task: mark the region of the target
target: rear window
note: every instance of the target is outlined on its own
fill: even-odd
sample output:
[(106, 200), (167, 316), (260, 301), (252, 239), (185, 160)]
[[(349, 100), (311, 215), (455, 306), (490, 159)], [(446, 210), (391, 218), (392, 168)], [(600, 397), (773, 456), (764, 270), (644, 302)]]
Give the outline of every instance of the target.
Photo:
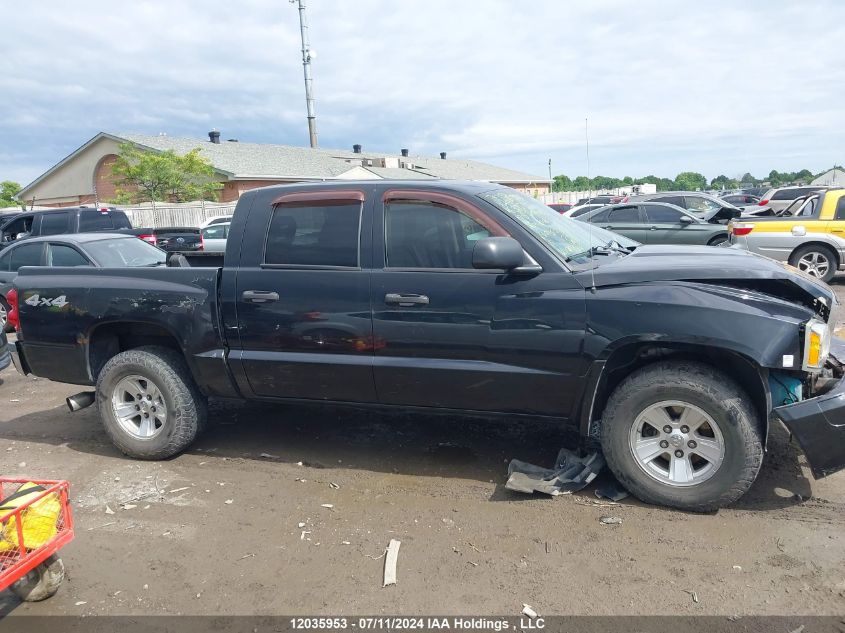
[(223, 224), (214, 224), (202, 229), (202, 235), (203, 239), (226, 239), (228, 236), (230, 224), (227, 223)]
[(798, 197), (805, 195), (815, 190), (814, 188), (808, 188), (804, 188), (782, 189), (775, 192), (770, 199), (775, 200), (793, 200)]
[(101, 211), (94, 209), (89, 210), (80, 210), (79, 232), (86, 232), (105, 231), (119, 229), (126, 229), (131, 228), (131, 224), (125, 214), (121, 211)]
[(661, 196), (663, 197), (653, 198), (652, 201), (673, 204), (682, 208), (686, 208), (683, 196)]
[(323, 203), (316, 205), (279, 205), (274, 208), (266, 242), (264, 263), (269, 265), (306, 266), (357, 267), (359, 263), (358, 250), (361, 203), (342, 202), (337, 204)]

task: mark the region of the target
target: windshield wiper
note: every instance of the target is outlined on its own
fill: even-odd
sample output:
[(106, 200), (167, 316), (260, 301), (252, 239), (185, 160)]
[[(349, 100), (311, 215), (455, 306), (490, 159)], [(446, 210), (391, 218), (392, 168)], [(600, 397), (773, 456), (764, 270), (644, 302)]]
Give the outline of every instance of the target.
[(564, 259), (567, 263), (575, 259), (583, 257), (588, 257), (590, 258), (596, 255), (608, 255), (613, 253), (630, 254), (630, 250), (623, 247), (614, 240), (610, 240), (607, 244), (592, 247), (585, 251), (574, 254)]

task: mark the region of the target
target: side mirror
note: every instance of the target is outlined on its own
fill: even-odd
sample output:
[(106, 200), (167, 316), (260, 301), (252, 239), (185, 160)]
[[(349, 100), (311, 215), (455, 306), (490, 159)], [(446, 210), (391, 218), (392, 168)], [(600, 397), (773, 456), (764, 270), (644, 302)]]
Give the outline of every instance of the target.
[(693, 219), (691, 217), (684, 215), (685, 216), (681, 216), (679, 222), (683, 225), (689, 225), (693, 223)]
[(524, 259), (523, 249), (517, 240), (510, 237), (487, 237), (477, 241), (473, 249), (472, 260), (473, 269), (498, 269), (511, 270), (522, 266)]

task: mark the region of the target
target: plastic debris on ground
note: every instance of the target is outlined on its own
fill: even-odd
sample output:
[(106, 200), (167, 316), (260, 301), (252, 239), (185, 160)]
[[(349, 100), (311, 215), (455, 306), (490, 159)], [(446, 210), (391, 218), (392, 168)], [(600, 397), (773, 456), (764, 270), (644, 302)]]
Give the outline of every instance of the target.
[(396, 570), (399, 550), (401, 543), (399, 540), (391, 539), (387, 548), (384, 566), (383, 577), (383, 587), (396, 584), (397, 580), (397, 572)]
[(605, 466), (605, 461), (601, 453), (595, 452), (580, 458), (575, 452), (562, 448), (559, 453), (554, 468), (548, 469), (515, 459), (510, 462), (508, 468), (508, 479), (505, 487), (510, 490), (527, 493), (538, 492), (554, 496), (576, 492), (581, 490), (591, 483)]
[(614, 478), (598, 486), (595, 491), (595, 496), (600, 499), (603, 498), (615, 502), (617, 502), (629, 496), (629, 494)]
[(618, 525), (623, 523), (623, 519), (621, 517), (609, 516), (602, 516), (599, 520), (600, 523), (604, 525)]

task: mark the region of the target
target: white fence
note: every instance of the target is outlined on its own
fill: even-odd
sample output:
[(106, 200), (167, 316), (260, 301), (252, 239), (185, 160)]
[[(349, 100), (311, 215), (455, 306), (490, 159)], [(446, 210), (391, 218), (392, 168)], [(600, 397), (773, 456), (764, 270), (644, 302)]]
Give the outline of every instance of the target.
[(635, 194), (646, 195), (656, 193), (656, 186), (650, 183), (646, 183), (641, 185), (620, 187), (621, 188), (583, 191), (554, 192), (540, 195), (539, 200), (546, 204), (561, 203), (574, 204), (579, 200), (599, 195), (607, 195), (622, 196)]
[(125, 211), (133, 226), (137, 228), (180, 227), (197, 227), (206, 220), (216, 216), (229, 215), (233, 213), (236, 203), (216, 203), (199, 201), (186, 203), (146, 203), (135, 205), (118, 205), (120, 209)]

